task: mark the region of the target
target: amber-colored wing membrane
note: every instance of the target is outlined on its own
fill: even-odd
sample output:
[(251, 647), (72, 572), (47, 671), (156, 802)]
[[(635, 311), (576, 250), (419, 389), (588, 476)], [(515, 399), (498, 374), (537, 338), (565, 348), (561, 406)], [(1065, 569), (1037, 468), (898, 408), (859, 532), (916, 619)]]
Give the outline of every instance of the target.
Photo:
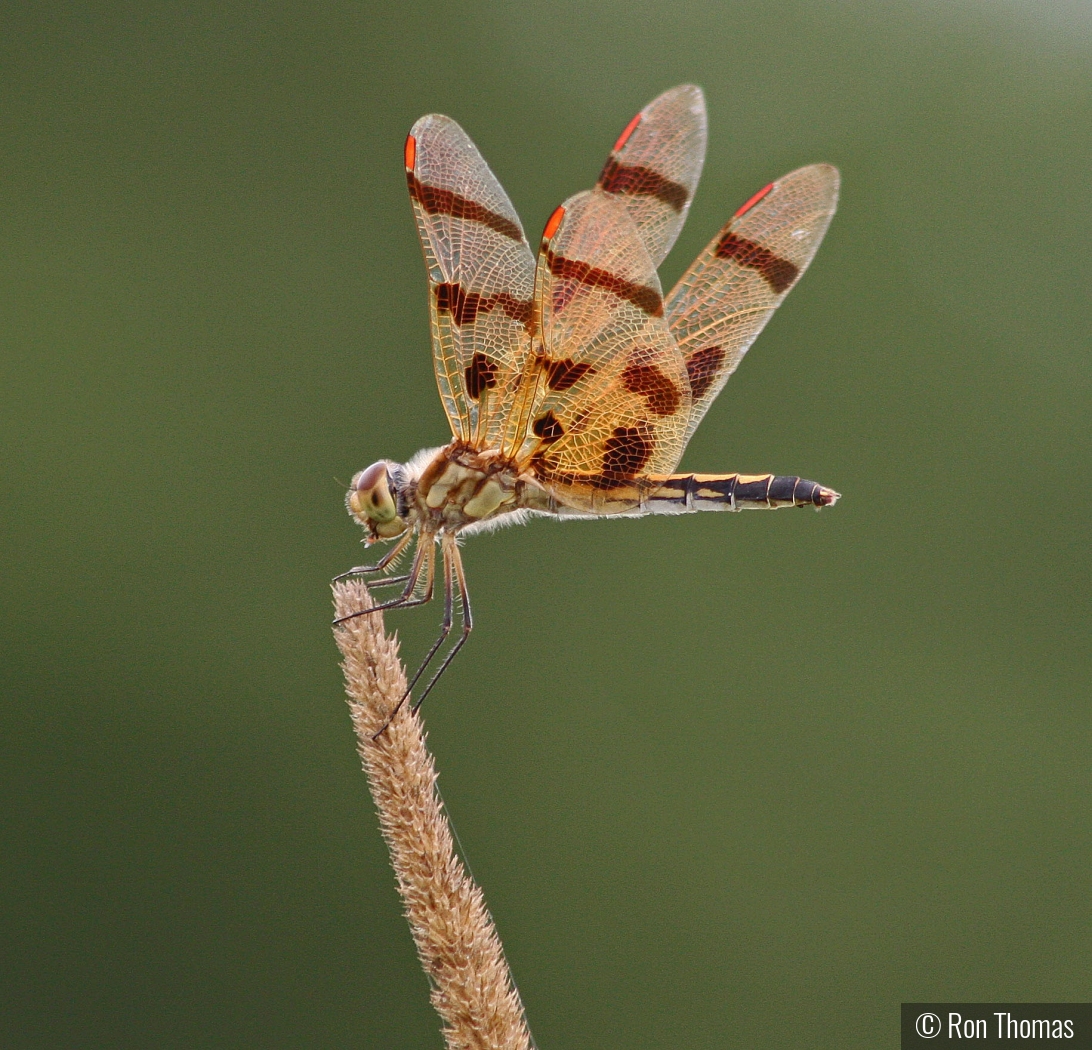
[(536, 275), (536, 354), (529, 359), (523, 397), (511, 421), (512, 448), (562, 504), (592, 511), (615, 510), (632, 500), (628, 484), (645, 473), (670, 473), (680, 458), (691, 404), (685, 366), (667, 327), (656, 269), (625, 206), (608, 194), (588, 190), (569, 199), (551, 218), (543, 235)]
[(430, 310), (435, 369), (442, 402), (455, 437), (486, 447), (497, 445), (500, 425), (523, 373), (529, 348), (535, 263), (517, 215), (503, 189), (462, 127), (446, 116), (429, 114), (415, 123), (406, 142), (405, 159), (407, 179), (429, 276)]
[(709, 407), (771, 315), (809, 265), (825, 233), (836, 208), (839, 182), (836, 168), (819, 163), (787, 174), (751, 197), (702, 252), (667, 297), (665, 308), (671, 331), (685, 362), (692, 396), (692, 406), (684, 440), (684, 446)]
[(625, 205), (636, 224), (653, 263), (658, 266), (665, 258), (681, 230), (701, 174), (707, 144), (707, 121), (704, 97), (700, 87), (682, 84), (666, 92), (650, 103), (628, 124), (617, 141), (599, 177), (597, 188), (614, 196)]

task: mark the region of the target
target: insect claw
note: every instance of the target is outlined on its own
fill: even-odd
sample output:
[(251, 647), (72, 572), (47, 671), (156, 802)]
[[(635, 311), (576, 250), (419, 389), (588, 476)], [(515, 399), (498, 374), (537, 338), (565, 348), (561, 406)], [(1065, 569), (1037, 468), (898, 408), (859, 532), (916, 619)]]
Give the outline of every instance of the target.
[(352, 568), (332, 578), (332, 582), (337, 582), (351, 576), (369, 574), (377, 571), (381, 571), (381, 566), (374, 565), (372, 566), (360, 566)]
[(372, 607), (372, 608), (361, 610), (336, 618), (332, 621), (332, 625), (338, 626), (352, 619), (378, 611), (380, 611), (380, 607)]

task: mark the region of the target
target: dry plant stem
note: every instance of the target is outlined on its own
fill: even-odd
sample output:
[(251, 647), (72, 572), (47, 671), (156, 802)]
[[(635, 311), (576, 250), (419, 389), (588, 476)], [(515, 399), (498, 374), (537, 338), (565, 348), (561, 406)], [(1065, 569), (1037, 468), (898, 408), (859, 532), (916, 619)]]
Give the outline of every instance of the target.
[[(341, 651), (351, 714), (361, 756), (421, 963), (432, 984), (431, 1001), (443, 1020), (445, 1039), (449, 1050), (529, 1050), (531, 1043), (520, 1001), (505, 960), (501, 944), (481, 893), (454, 852), (452, 834), (436, 790), (436, 771), (417, 716), (407, 702), (383, 734), (371, 739), (406, 690), (406, 676), (397, 654), (397, 643), (384, 632), (381, 613), (354, 618), (334, 630)], [(366, 586), (358, 580), (334, 585), (335, 614), (340, 617), (373, 605)]]

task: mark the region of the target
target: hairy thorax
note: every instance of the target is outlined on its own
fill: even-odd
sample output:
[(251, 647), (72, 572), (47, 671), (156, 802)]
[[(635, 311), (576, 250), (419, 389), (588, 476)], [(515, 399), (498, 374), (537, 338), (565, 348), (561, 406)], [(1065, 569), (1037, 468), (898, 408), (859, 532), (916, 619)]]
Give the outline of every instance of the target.
[(537, 510), (550, 512), (555, 509), (552, 498), (532, 476), (519, 473), (514, 463), (495, 450), (479, 451), (459, 441), (440, 449), (425, 467), (418, 480), (413, 499), (420, 521), (435, 530), (453, 531), (520, 510)]

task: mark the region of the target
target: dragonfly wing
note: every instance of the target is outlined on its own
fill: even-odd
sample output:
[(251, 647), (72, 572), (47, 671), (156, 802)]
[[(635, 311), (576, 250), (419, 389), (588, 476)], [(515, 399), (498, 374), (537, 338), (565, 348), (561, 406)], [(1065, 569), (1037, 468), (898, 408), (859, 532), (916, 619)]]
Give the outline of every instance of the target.
[(615, 511), (632, 502), (633, 482), (646, 473), (669, 473), (680, 459), (691, 402), (686, 370), (664, 318), (662, 295), (655, 267), (626, 207), (608, 194), (592, 190), (574, 196), (553, 214), (544, 233), (535, 277), (536, 330), (541, 334), (525, 380), (526, 406), (518, 423), (520, 463), (526, 464), (563, 505), (595, 512)]
[(487, 448), (504, 416), (497, 406), (507, 406), (523, 373), (530, 342), (535, 262), (517, 215), (506, 194), (469, 137), (456, 122), (443, 115), (427, 115), (415, 123), (405, 144), (407, 180), (428, 271), (434, 363), (441, 399), (455, 437)]
[(667, 255), (682, 227), (699, 180), (706, 152), (707, 122), (704, 95), (696, 85), (681, 85), (666, 92), (648, 104), (627, 126), (616, 143), (599, 177), (597, 188), (618, 198), (633, 217), (653, 263), (658, 266)]
[(666, 299), (666, 311), (671, 331), (685, 361), (692, 394), (692, 406), (684, 440), (684, 446), (708, 408), (772, 314), (808, 266), (820, 244), (836, 208), (839, 184), (837, 168), (819, 163), (787, 174), (753, 196), (700, 254)]

